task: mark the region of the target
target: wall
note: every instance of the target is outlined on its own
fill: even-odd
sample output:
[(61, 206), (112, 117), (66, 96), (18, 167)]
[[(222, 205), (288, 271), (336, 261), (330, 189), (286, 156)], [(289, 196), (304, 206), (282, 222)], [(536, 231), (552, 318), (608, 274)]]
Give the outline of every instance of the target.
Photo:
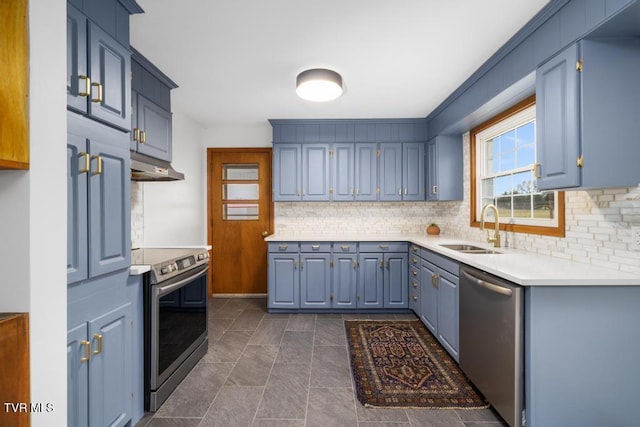
[(32, 426), (67, 426), (66, 366), (66, 163), (65, 157), (66, 135), (66, 95), (64, 86), (59, 83), (65, 80), (66, 64), (66, 2), (62, 0), (30, 0), (29, 5), (29, 40), (30, 60), (29, 97), (30, 171), (0, 171), (0, 311), (28, 311), (30, 315), (30, 369), (31, 403), (53, 403), (55, 411), (31, 414)]
[[(561, 238), (525, 234), (503, 233), (503, 245), (537, 254), (545, 255), (632, 272), (640, 273), (640, 252), (631, 250), (630, 224), (640, 225), (640, 187), (629, 188), (565, 192), (566, 236)], [(313, 203), (281, 202), (275, 204), (275, 232), (334, 234), (361, 232), (377, 234), (401, 232), (407, 233), (420, 232), (431, 222), (439, 223), (443, 236), (481, 242), (487, 237), (478, 229), (469, 226), (470, 165), (468, 135), (463, 142), (464, 164), (464, 200), (456, 202), (330, 203)]]

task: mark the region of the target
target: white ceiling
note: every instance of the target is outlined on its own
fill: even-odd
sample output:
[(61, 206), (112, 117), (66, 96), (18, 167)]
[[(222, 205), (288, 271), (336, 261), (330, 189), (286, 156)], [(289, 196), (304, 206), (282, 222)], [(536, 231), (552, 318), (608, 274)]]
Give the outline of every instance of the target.
[[(372, 118), (425, 117), (546, 4), (547, 0), (200, 0), (137, 0), (146, 13), (131, 17), (131, 44), (175, 81), (179, 86), (172, 94), (173, 107), (205, 126), (238, 126), (262, 123), (271, 118)], [(328, 103), (312, 103), (299, 99), (295, 93), (295, 80), (298, 73), (307, 68), (331, 68), (342, 75), (346, 91), (342, 98)]]

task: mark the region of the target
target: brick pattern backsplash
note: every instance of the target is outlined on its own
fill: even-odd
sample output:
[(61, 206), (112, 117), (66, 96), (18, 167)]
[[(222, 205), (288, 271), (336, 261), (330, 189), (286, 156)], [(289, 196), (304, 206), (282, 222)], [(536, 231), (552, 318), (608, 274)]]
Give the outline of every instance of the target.
[(138, 248), (143, 246), (144, 242), (144, 186), (142, 182), (132, 181), (131, 184), (131, 240), (132, 248)]
[[(546, 255), (640, 274), (640, 251), (631, 251), (630, 225), (640, 225), (640, 186), (626, 188), (565, 192), (565, 208), (566, 232), (564, 238), (518, 233), (502, 233), (503, 245), (533, 253)], [(439, 224), (443, 236), (479, 242), (485, 241), (486, 236), (480, 230), (469, 226), (469, 197), (470, 191), (468, 134), (463, 138), (464, 156), (464, 200), (452, 202), (307, 202), (275, 202), (275, 228), (278, 233), (303, 233), (319, 234), (368, 233), (372, 234), (424, 232), (426, 226), (433, 221)]]

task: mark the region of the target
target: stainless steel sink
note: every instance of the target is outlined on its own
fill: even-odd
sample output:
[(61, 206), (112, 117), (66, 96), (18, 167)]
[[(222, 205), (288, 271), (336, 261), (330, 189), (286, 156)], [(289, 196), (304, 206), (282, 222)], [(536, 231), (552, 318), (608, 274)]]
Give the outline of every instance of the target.
[(441, 244), (442, 247), (464, 253), (473, 254), (501, 254), (501, 252), (496, 251), (472, 245), (466, 244)]

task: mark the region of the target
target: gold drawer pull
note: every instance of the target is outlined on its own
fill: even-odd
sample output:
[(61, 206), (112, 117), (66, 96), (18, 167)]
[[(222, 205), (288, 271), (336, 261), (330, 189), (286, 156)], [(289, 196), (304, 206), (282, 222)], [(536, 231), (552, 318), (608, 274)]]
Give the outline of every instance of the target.
[(91, 85), (92, 87), (96, 87), (98, 90), (98, 97), (96, 98), (91, 98), (91, 101), (95, 103), (99, 103), (103, 101), (103, 88), (101, 83), (92, 82)]
[(413, 298), (414, 301), (417, 301), (418, 299), (418, 297), (414, 295)]
[(85, 351), (85, 355), (80, 360), (81, 363), (86, 362), (90, 359), (90, 342), (85, 340), (83, 340), (79, 343), (84, 347)]
[(92, 172), (91, 173), (92, 177), (94, 175), (98, 175), (102, 174), (103, 170), (103, 161), (102, 157), (98, 155), (93, 155), (95, 156), (91, 156), (91, 159), (96, 159), (97, 161), (97, 170)]
[(86, 97), (90, 95), (91, 87), (91, 82), (89, 77), (85, 75), (78, 75), (79, 79), (84, 80), (85, 84), (85, 89), (82, 93), (80, 91), (78, 95), (82, 97)]
[(78, 173), (85, 173), (89, 172), (90, 168), (90, 157), (91, 157), (88, 153), (84, 152), (80, 152), (78, 157), (83, 157), (84, 159), (84, 168), (78, 170)]
[(287, 244), (282, 244), (280, 245), (279, 246), (279, 250), (285, 250), (289, 247), (288, 246)]
[(320, 249), (320, 245), (311, 245), (312, 250), (318, 250)]
[(139, 141), (141, 144), (145, 144), (146, 142), (146, 132), (142, 130), (140, 132), (140, 137)]
[(350, 250), (350, 245), (342, 245), (341, 248), (343, 251), (347, 251)]
[(103, 336), (100, 334), (94, 334), (93, 337), (94, 340), (97, 340), (97, 350), (93, 351), (93, 355), (97, 355), (101, 353), (102, 351), (102, 342)]

